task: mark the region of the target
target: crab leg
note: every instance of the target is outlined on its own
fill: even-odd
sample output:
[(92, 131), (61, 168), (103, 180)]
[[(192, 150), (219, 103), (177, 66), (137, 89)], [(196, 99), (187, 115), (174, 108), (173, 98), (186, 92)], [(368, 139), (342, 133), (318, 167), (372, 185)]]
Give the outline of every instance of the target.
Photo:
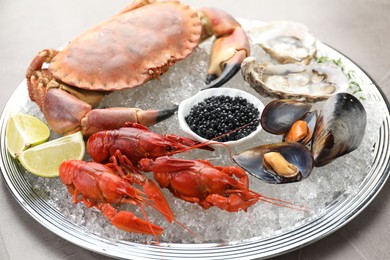
[(26, 71), (26, 75), (27, 83), (30, 99), (38, 104), (38, 105), (42, 110), (45, 95), (46, 93), (46, 86), (52, 78), (51, 73), (46, 69), (41, 69), (44, 63), (49, 63), (58, 53), (58, 51), (50, 49), (46, 49), (41, 51), (36, 55)]
[(30, 98), (37, 103), (51, 128), (57, 133), (62, 134), (67, 134), (82, 130), (84, 136), (87, 137), (92, 134), (99, 131), (119, 128), (123, 126), (128, 122), (135, 122), (147, 126), (152, 125), (173, 115), (177, 108), (162, 110), (143, 110), (135, 108), (124, 108), (120, 107), (116, 108), (97, 109), (93, 109), (107, 93), (95, 91), (76, 89), (64, 83), (55, 80), (47, 69), (42, 69), (43, 63), (50, 63), (59, 51), (52, 50), (44, 50), (39, 52), (27, 69), (26, 76)]
[(221, 86), (233, 77), (240, 69), (242, 61), (250, 54), (250, 50), (249, 41), (246, 34), (239, 23), (230, 15), (220, 10), (211, 8), (202, 8), (199, 11), (203, 26), (202, 37), (202, 41), (213, 35), (217, 38), (213, 44), (212, 52), (210, 62), (208, 73), (206, 80), (207, 88), (216, 88)]
[(136, 108), (127, 108), (119, 107), (99, 109), (94, 109), (87, 113), (81, 121), (81, 128), (84, 136), (87, 137), (95, 133), (100, 131), (113, 129), (117, 129), (124, 126), (129, 122), (138, 123), (145, 126), (151, 126), (172, 116), (177, 109), (177, 106), (172, 108), (163, 110), (143, 110)]
[(146, 126), (152, 125), (169, 117), (176, 111), (176, 107), (171, 109), (163, 110), (143, 110), (135, 108), (122, 108), (122, 107), (98, 109), (94, 109), (88, 104), (84, 102), (65, 91), (55, 88), (50, 88), (46, 93), (42, 110), (48, 123), (54, 131), (60, 134), (67, 134), (81, 130), (86, 138), (87, 137), (99, 131), (119, 128), (123, 126), (128, 122), (136, 122)]

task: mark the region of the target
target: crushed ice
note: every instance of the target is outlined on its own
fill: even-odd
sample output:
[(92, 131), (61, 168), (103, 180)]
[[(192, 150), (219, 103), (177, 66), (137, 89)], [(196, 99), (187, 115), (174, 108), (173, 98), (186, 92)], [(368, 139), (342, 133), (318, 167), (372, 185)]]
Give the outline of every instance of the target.
[[(329, 205), (357, 193), (373, 160), (373, 149), (377, 140), (382, 121), (380, 110), (385, 111), (385, 106), (378, 106), (377, 102), (363, 91), (365, 98), (363, 104), (367, 112), (368, 126), (363, 141), (358, 149), (326, 166), (319, 168), (315, 168), (310, 176), (302, 182), (285, 185), (273, 185), (264, 183), (252, 177), (250, 178), (252, 190), (269, 197), (273, 197), (301, 205), (311, 209), (310, 213), (280, 207), (260, 202), (253, 206), (246, 212), (230, 213), (214, 208), (203, 210), (200, 206), (182, 201), (172, 196), (168, 190), (163, 191), (176, 217), (177, 221), (184, 224), (193, 234), (176, 224), (170, 224), (159, 213), (152, 209), (146, 210), (150, 221), (165, 228), (164, 234), (159, 238), (160, 242), (175, 243), (211, 243), (237, 242), (255, 237), (265, 238), (274, 236), (304, 225), (324, 213)], [(145, 109), (159, 109), (168, 108), (193, 95), (205, 86), (204, 81), (206, 74), (210, 41), (203, 44), (188, 58), (179, 62), (158, 80), (150, 81), (143, 86), (128, 90), (119, 91), (112, 94), (103, 101), (101, 107), (124, 106)], [(126, 233), (115, 228), (94, 208), (87, 209), (82, 203), (75, 205), (71, 202), (71, 197), (59, 179), (44, 179), (25, 172), (26, 179), (37, 193), (74, 224), (81, 227), (88, 233), (104, 237), (113, 242), (120, 240), (151, 244), (154, 240), (153, 236)], [(196, 159), (196, 158), (209, 159), (213, 164), (220, 165), (234, 164), (229, 158), (227, 151), (222, 148), (214, 152), (194, 151), (177, 156)], [(177, 118), (173, 117), (150, 128), (154, 131), (160, 133), (172, 133), (184, 135), (179, 128)], [(235, 152), (251, 146), (281, 141), (279, 137), (268, 134), (263, 131), (252, 141), (235, 148)], [(260, 96), (244, 82), (240, 73), (224, 86), (242, 89), (258, 97), (266, 104), (270, 100)], [(43, 117), (36, 105), (28, 100), (26, 104), (20, 107), (20, 111), (35, 115), (42, 119)], [(257, 46), (252, 46), (252, 55), (262, 55), (262, 51)], [(129, 206), (124, 206), (120, 208), (134, 211), (142, 217), (138, 208)], [(53, 133), (52, 138), (58, 137)]]

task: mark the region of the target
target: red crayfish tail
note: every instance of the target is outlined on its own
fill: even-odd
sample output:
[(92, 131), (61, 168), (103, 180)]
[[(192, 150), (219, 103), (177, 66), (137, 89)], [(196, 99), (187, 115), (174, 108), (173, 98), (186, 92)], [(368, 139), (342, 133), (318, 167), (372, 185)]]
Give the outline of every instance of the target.
[(153, 203), (155, 207), (159, 212), (163, 214), (168, 221), (171, 222), (175, 219), (174, 215), (167, 201), (159, 187), (158, 187), (156, 183), (151, 180), (147, 179), (143, 186), (143, 190), (146, 195)]
[(126, 211), (121, 211), (117, 212), (117, 210), (109, 204), (103, 204), (100, 208), (105, 217), (110, 220), (113, 225), (118, 228), (127, 232), (137, 233), (142, 234), (151, 234), (155, 236), (163, 233), (164, 229), (161, 227), (151, 223), (149, 221), (139, 218), (134, 214), (130, 212)]

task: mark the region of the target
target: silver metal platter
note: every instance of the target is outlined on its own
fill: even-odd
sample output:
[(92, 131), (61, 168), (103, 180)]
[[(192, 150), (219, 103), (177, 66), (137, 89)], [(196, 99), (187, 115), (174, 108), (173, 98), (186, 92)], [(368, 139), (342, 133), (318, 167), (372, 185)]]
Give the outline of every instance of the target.
[[(59, 236), (79, 246), (98, 253), (116, 258), (129, 259), (257, 259), (279, 255), (307, 245), (328, 235), (343, 226), (360, 213), (374, 198), (383, 186), (389, 175), (390, 169), (390, 122), (389, 105), (378, 87), (367, 74), (349, 59), (329, 46), (319, 43), (319, 50), (334, 59), (342, 61), (346, 69), (354, 71), (360, 82), (361, 92), (365, 99), (365, 104), (375, 104), (376, 110), (381, 112), (374, 119), (373, 108), (368, 108), (368, 119), (374, 122), (367, 133), (365, 138), (366, 146), (371, 148), (368, 156), (365, 150), (357, 150), (354, 155), (358, 159), (360, 155), (367, 165), (361, 168), (363, 178), (354, 184), (353, 189), (348, 191), (340, 190), (337, 197), (329, 202), (324, 207), (288, 228), (277, 230), (266, 236), (260, 235), (240, 240), (197, 243), (189, 243), (163, 242), (159, 245), (144, 243), (127, 239), (118, 239), (114, 240), (86, 230), (85, 225), (81, 225), (70, 218), (59, 209), (47, 193), (41, 192), (31, 183), (31, 179), (20, 164), (8, 154), (5, 139), (5, 130), (9, 117), (15, 112), (26, 112), (26, 103), (30, 103), (25, 82), (19, 85), (8, 102), (1, 116), (0, 123), (0, 148), (1, 158), (0, 167), (5, 182), (17, 201), (31, 216), (44, 226)], [(317, 177), (313, 176), (311, 181), (315, 182)], [(317, 174), (322, 171), (318, 169)]]

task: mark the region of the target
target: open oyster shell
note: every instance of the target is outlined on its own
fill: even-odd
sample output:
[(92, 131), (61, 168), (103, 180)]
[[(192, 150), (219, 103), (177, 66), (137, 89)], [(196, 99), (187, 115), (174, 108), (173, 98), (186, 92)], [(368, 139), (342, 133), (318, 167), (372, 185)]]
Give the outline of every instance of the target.
[(261, 64), (257, 63), (255, 57), (247, 57), (241, 65), (243, 77), (260, 95), (278, 98), (305, 99), (310, 102), (324, 100), (328, 98), (333, 94), (346, 91), (348, 87), (348, 79), (337, 65), (329, 63), (320, 63), (322, 64), (313, 63), (306, 65), (293, 63), (291, 64), (271, 64), (267, 63)]
[(308, 64), (315, 55), (317, 51), (316, 42), (316, 38), (311, 34), (309, 32), (308, 28), (304, 24), (288, 21), (274, 21), (255, 27), (257, 28), (252, 28), (252, 35), (251, 39), (254, 44), (258, 44), (272, 57), (282, 64), (289, 63), (297, 63)]

